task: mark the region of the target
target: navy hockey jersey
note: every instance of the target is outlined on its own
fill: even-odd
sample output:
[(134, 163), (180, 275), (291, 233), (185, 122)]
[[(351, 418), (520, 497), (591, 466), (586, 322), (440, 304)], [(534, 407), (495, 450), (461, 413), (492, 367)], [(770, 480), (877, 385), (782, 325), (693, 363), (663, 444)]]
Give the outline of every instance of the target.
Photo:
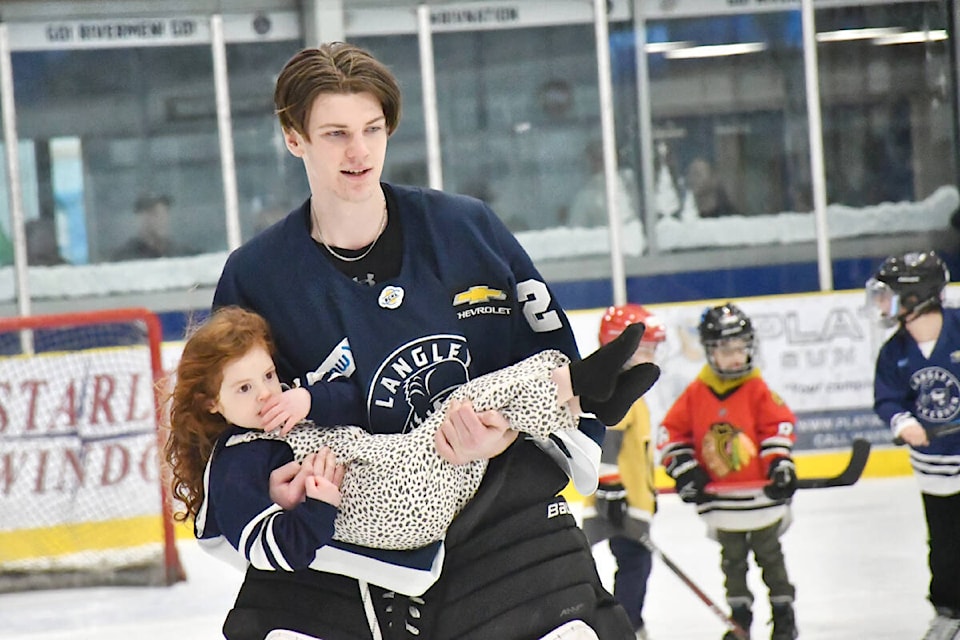
[[(261, 313), (269, 323), (278, 348), (277, 367), (282, 381), (297, 381), (309, 389), (313, 399), (310, 417), (317, 424), (358, 423), (375, 433), (404, 433), (422, 421), (454, 388), (475, 377), (509, 365), (544, 349), (556, 349), (576, 359), (576, 344), (566, 316), (523, 248), (496, 216), (481, 200), (431, 190), (383, 184), (391, 216), (403, 226), (403, 253), (400, 274), (373, 287), (358, 284), (336, 269), (309, 235), (309, 201), (229, 256), (214, 297), (214, 306), (238, 305)], [(595, 420), (581, 419), (580, 431), (561, 434), (541, 448), (571, 476), (579, 492), (592, 493), (596, 486), (603, 427)], [(342, 573), (390, 588), (373, 574), (358, 575), (353, 566), (338, 570), (314, 564), (314, 568)], [(435, 552), (429, 572), (437, 573), (443, 554), (442, 546)], [(344, 419), (360, 399), (361, 420)], [(404, 565), (408, 559), (393, 554), (388, 563)], [(386, 556), (371, 549), (363, 554), (384, 560)], [(424, 571), (422, 557), (409, 561)], [(318, 550), (318, 560), (329, 547)], [(330, 379), (335, 384), (315, 384)]]
[[(900, 327), (882, 347), (877, 358), (874, 389), (874, 408), (879, 417), (893, 429), (896, 422), (911, 414), (926, 430), (960, 421), (960, 309), (944, 308), (943, 313), (943, 324), (939, 337), (929, 358), (924, 356), (917, 343), (904, 327)], [(910, 460), (922, 492), (935, 495), (950, 495), (960, 492), (960, 432), (931, 439), (928, 446), (910, 448)]]

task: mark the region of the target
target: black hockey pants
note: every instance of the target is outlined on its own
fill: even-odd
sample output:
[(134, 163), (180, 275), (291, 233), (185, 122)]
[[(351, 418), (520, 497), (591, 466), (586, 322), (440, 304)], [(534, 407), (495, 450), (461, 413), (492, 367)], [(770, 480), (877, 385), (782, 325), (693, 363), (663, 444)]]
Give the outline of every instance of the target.
[(928, 530), (928, 544), (929, 550), (928, 561), (931, 574), (929, 589), (929, 598), (934, 607), (946, 608), (960, 613), (960, 541), (960, 494), (945, 496), (934, 496), (923, 492), (922, 496)]

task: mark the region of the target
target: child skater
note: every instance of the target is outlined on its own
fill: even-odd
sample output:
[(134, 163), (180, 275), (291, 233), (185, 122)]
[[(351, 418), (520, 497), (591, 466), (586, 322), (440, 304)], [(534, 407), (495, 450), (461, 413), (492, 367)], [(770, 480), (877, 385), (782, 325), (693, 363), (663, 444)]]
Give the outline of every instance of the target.
[[(475, 492), (483, 476), (486, 460), (456, 466), (440, 457), (433, 440), (452, 400), (471, 401), (479, 411), (498, 408), (514, 427), (536, 438), (547, 438), (555, 429), (576, 429), (576, 417), (585, 410), (612, 424), (620, 420), (636, 399), (654, 383), (660, 370), (652, 363), (621, 371), (642, 337), (643, 324), (581, 361), (572, 363), (558, 351), (546, 350), (504, 369), (480, 377), (455, 389), (428, 419), (406, 434), (371, 434), (356, 426), (319, 427), (303, 421), (285, 435), (279, 430), (264, 432), (260, 413), (265, 403), (283, 392), (271, 356), (273, 345), (265, 320), (258, 315), (232, 306), (218, 309), (185, 343), (173, 392), (166, 455), (172, 466), (174, 495), (183, 500), (189, 516), (195, 516), (197, 537), (203, 540), (223, 537), (252, 562), (260, 561), (287, 570), (309, 567), (317, 549), (331, 540), (378, 549), (417, 549), (442, 538), (447, 526)], [(408, 393), (417, 393), (428, 381), (408, 379)], [(300, 463), (298, 472), (287, 464)]]
[(930, 581), (928, 597), (936, 612), (924, 640), (960, 640), (960, 469), (960, 432), (937, 433), (960, 421), (960, 366), (956, 356), (960, 343), (960, 309), (943, 308), (943, 292), (949, 280), (948, 268), (934, 251), (908, 253), (887, 258), (873, 277), (866, 283), (868, 306), (878, 309), (883, 326), (897, 329), (881, 348), (876, 363), (874, 391), (874, 410), (897, 437), (910, 446), (910, 460), (920, 489), (928, 532)]
[[(751, 550), (768, 589), (773, 621), (771, 640), (792, 640), (798, 636), (793, 607), (795, 588), (789, 581), (779, 538), (790, 523), (790, 499), (796, 489), (797, 479), (791, 453), (794, 440), (794, 415), (777, 394), (771, 391), (754, 365), (755, 344), (754, 331), (749, 317), (735, 305), (728, 303), (705, 310), (698, 327), (708, 363), (672, 406), (664, 419), (658, 442), (666, 472), (675, 479), (678, 493), (685, 502), (695, 503), (709, 530), (721, 544), (721, 565), (725, 578), (726, 597), (731, 609), (731, 616), (748, 634), (753, 620), (753, 596), (747, 585), (748, 557)], [(761, 492), (737, 491), (706, 495), (706, 485), (712, 481), (725, 482), (752, 481), (770, 478), (772, 482)], [(728, 630), (723, 640), (735, 640), (735, 634)]]
[[(615, 473), (601, 472), (601, 482), (594, 496), (587, 496), (584, 502), (583, 530), (592, 546), (607, 539), (617, 567), (614, 579), (614, 596), (627, 612), (638, 640), (647, 640), (647, 634), (642, 614), (648, 580), (652, 567), (652, 552), (640, 541), (649, 535), (651, 521), (656, 510), (656, 493), (654, 485), (654, 453), (651, 438), (650, 411), (644, 399), (640, 398), (633, 405), (622, 421), (608, 430), (603, 443), (601, 463), (614, 466)], [(639, 323), (645, 325), (645, 331), (635, 352), (627, 362), (627, 366), (655, 362), (657, 348), (666, 338), (666, 330), (661, 320), (640, 305), (632, 303), (608, 308), (601, 321), (598, 338), (601, 346), (611, 343), (630, 326)]]

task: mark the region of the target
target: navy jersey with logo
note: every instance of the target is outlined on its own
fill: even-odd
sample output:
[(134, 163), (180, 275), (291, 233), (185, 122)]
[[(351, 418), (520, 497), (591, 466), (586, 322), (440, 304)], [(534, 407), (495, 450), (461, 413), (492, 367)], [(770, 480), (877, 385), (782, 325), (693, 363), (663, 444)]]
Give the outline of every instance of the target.
[[(914, 416), (926, 430), (960, 421), (960, 309), (944, 308), (943, 313), (943, 324), (939, 337), (929, 358), (924, 356), (914, 338), (901, 326), (882, 347), (877, 358), (874, 391), (875, 411), (885, 423), (892, 426), (906, 414)], [(950, 495), (960, 492), (960, 432), (931, 439), (929, 446), (910, 448), (911, 463), (922, 491), (935, 495)]]
[[(383, 184), (393, 222), (399, 220), (403, 231), (403, 252), (400, 273), (373, 286), (359, 284), (339, 271), (310, 236), (309, 201), (229, 256), (214, 297), (214, 306), (237, 305), (259, 312), (269, 323), (278, 349), (277, 366), (281, 379), (308, 387), (313, 400), (309, 417), (318, 424), (355, 423), (375, 433), (402, 433), (414, 427), (456, 387), (465, 381), (509, 365), (544, 349), (556, 349), (577, 359), (576, 344), (568, 320), (526, 252), (486, 204), (476, 199), (432, 190)], [(586, 494), (595, 488), (603, 426), (593, 419), (581, 419), (579, 433), (563, 434), (543, 448)], [(546, 492), (546, 486), (517, 487), (517, 491)]]

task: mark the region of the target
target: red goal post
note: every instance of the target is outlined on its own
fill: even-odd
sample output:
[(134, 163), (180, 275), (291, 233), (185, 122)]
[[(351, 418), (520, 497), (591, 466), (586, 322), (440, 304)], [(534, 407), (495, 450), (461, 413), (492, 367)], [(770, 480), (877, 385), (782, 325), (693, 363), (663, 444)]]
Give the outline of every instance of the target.
[(159, 385), (164, 376), (161, 355), (162, 330), (158, 316), (145, 309), (109, 310), (0, 319), (0, 593), (27, 589), (104, 585), (168, 585), (185, 578), (176, 548), (166, 469), (161, 460)]

